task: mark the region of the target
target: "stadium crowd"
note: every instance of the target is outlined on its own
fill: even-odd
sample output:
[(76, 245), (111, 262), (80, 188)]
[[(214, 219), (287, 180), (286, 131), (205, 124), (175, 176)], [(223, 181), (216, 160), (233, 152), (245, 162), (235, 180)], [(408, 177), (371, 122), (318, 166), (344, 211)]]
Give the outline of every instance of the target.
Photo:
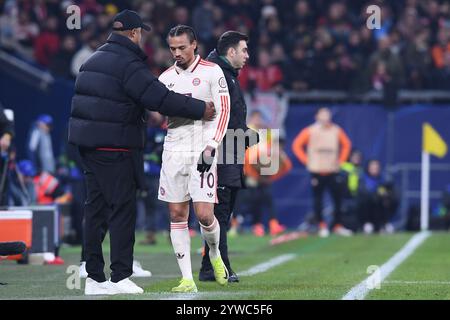
[[(233, 29), (250, 35), (250, 62), (240, 73), (241, 87), (248, 92), (257, 91), (261, 92), (308, 91), (313, 89), (342, 90), (353, 92), (364, 92), (371, 89), (382, 90), (387, 86), (417, 90), (450, 88), (450, 2), (434, 0), (365, 1), (285, 0), (153, 0), (81, 0), (77, 1), (39, 0), (0, 0), (0, 49), (16, 56), (59, 77), (74, 80), (82, 63), (106, 40), (110, 32), (112, 19), (117, 12), (130, 7), (152, 25), (152, 31), (143, 34), (143, 47), (148, 57), (149, 68), (155, 74), (159, 74), (174, 63), (165, 41), (169, 28), (179, 24), (193, 25), (199, 39), (199, 53), (203, 58), (214, 48), (218, 38), (224, 31)], [(30, 161), (18, 163), (18, 169), (25, 178), (25, 186), (31, 198), (13, 200), (18, 204), (43, 203), (50, 201), (71, 202), (74, 208), (77, 234), (81, 229), (81, 220), (83, 185), (77, 161), (63, 145), (58, 159), (48, 150), (34, 148), (31, 133), (28, 148)], [(359, 159), (342, 165), (339, 176), (348, 187), (343, 200), (353, 198), (353, 206), (375, 208), (362, 218), (360, 229), (382, 231), (397, 205), (395, 192), (382, 178), (380, 163), (373, 160), (365, 170)], [(163, 137), (166, 129), (162, 119), (155, 115), (149, 119), (148, 138), (149, 143), (145, 151), (146, 177), (151, 188), (157, 188)], [(159, 203), (143, 191), (139, 196), (148, 216), (144, 223), (148, 234), (145, 242), (153, 245), (158, 217), (153, 214)], [(33, 124), (34, 136), (47, 141), (53, 120), (44, 114)], [(368, 30), (366, 7), (370, 4), (378, 4), (381, 9), (381, 29)], [(81, 30), (69, 30), (66, 25), (67, 7), (74, 4), (81, 8)], [(254, 185), (256, 205), (262, 189), (269, 190), (271, 180)], [(254, 217), (254, 234), (264, 234), (260, 213)], [(49, 184), (39, 185), (44, 180), (50, 182), (57, 177), (61, 183), (61, 188), (53, 187), (50, 193), (44, 190)], [(270, 232), (285, 228), (274, 222)], [(41, 172), (46, 172), (56, 177), (40, 177)], [(46, 155), (52, 157), (51, 161), (38, 159)], [(52, 169), (43, 169), (41, 164), (52, 165)], [(286, 175), (292, 165), (286, 161)], [(272, 205), (270, 194), (265, 200)]]
[[(286, 0), (157, 0), (153, 1), (127, 0), (1, 0), (0, 5), (0, 48), (15, 54), (43, 68), (47, 68), (55, 75), (71, 79), (75, 77), (81, 64), (108, 36), (112, 17), (119, 11), (126, 8), (134, 9), (153, 26), (153, 31), (145, 36), (144, 45), (150, 67), (156, 75), (173, 63), (165, 42), (165, 38), (170, 27), (179, 24), (192, 25), (197, 31), (200, 44), (200, 53), (204, 56), (213, 48), (218, 38), (225, 30), (234, 29), (250, 35), (251, 63), (240, 74), (243, 88), (247, 90), (257, 89), (264, 91), (327, 89), (347, 90), (353, 92), (363, 92), (371, 89), (380, 90), (389, 84), (396, 88), (421, 89), (441, 89), (450, 88), (450, 2), (437, 0), (362, 1)], [(66, 26), (66, 8), (73, 3), (81, 8), (81, 30), (69, 30)], [(381, 7), (381, 29), (368, 30), (366, 7), (372, 3)]]

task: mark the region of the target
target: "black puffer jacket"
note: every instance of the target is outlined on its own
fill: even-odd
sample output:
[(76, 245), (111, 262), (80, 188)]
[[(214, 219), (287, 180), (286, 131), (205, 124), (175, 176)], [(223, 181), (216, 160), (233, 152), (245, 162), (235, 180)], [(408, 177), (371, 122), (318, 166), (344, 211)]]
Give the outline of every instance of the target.
[(98, 49), (82, 66), (76, 80), (74, 96), (72, 102), (71, 116), (69, 122), (69, 142), (79, 146), (92, 148), (99, 147), (106, 147), (140, 149), (144, 147), (146, 125), (145, 120), (145, 109), (159, 112), (165, 115), (182, 117), (197, 120), (202, 118), (205, 108), (205, 102), (170, 91), (150, 73), (145, 63), (146, 55), (139, 47), (126, 37), (118, 34), (112, 33), (105, 44)]
[[(241, 129), (248, 134), (248, 128), (246, 124), (247, 110), (246, 104), (244, 98), (239, 82), (237, 78), (238, 74), (238, 70), (234, 69), (230, 64), (219, 56), (216, 50), (213, 50), (206, 59), (219, 65), (223, 71), (227, 82), (231, 102), (230, 119), (228, 125), (228, 129)], [(237, 143), (236, 139), (234, 139), (234, 152), (234, 164), (225, 164), (226, 151), (221, 154), (222, 158), (217, 167), (218, 181), (218, 185), (222, 186), (235, 187), (240, 188), (245, 187), (243, 171), (243, 160), (245, 156), (245, 151), (237, 146), (242, 144)], [(222, 141), (222, 146), (221, 150), (227, 151), (227, 133)]]

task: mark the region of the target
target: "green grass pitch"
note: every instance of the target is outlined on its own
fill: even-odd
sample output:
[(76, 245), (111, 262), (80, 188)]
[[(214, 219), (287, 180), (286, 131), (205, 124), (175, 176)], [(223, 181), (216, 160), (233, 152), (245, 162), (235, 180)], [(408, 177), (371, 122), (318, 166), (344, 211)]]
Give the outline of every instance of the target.
[[(158, 244), (154, 246), (135, 245), (135, 258), (141, 262), (145, 269), (149, 269), (154, 275), (150, 278), (134, 278), (137, 284), (145, 288), (145, 294), (133, 296), (123, 295), (104, 297), (87, 297), (83, 296), (84, 280), (81, 280), (81, 288), (68, 289), (67, 282), (76, 284), (66, 271), (70, 265), (78, 266), (80, 247), (61, 247), (61, 255), (67, 264), (60, 266), (17, 265), (14, 261), (0, 261), (0, 282), (7, 285), (0, 285), (0, 299), (177, 299), (254, 300), (291, 299), (299, 300), (310, 299), (340, 299), (353, 287), (368, 277), (367, 268), (372, 265), (382, 265), (404, 246), (414, 234), (400, 233), (393, 235), (376, 235), (370, 236), (358, 235), (348, 238), (333, 236), (324, 239), (312, 236), (295, 240), (274, 246), (270, 244), (270, 237), (256, 238), (248, 233), (229, 239), (230, 256), (233, 267), (238, 274), (277, 257), (288, 254), (294, 255), (292, 259), (263, 272), (241, 277), (241, 282), (222, 287), (215, 283), (196, 282), (199, 290), (197, 294), (176, 295), (169, 290), (176, 285), (181, 276), (167, 236), (158, 235)], [(450, 299), (450, 233), (434, 233), (422, 244), (382, 282), (380, 288), (370, 291), (365, 299)], [(201, 246), (201, 238), (197, 236), (192, 239), (192, 262), (195, 278), (197, 280), (201, 257), (199, 253)], [(106, 260), (106, 273), (108, 277), (109, 244), (105, 241), (104, 252)], [(144, 238), (143, 234), (137, 233), (137, 243)]]

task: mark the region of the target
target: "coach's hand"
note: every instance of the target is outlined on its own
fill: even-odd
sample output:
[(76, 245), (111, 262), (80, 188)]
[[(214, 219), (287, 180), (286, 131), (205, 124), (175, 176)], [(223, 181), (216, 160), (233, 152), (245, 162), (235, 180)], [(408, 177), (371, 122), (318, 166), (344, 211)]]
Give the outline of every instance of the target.
[(203, 116), (203, 120), (210, 121), (211, 121), (215, 118), (216, 114), (216, 109), (215, 111), (214, 103), (212, 102), (205, 102), (206, 106), (205, 107), (204, 115)]
[(216, 150), (212, 147), (211, 146), (207, 146), (202, 153), (199, 158), (197, 166), (197, 170), (202, 173), (209, 171), (212, 165), (214, 158)]

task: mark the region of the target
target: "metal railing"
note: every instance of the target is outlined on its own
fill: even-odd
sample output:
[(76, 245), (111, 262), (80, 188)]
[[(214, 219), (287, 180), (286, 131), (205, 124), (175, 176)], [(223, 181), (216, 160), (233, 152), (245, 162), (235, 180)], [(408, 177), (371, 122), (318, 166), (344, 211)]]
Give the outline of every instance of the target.
[(47, 71), (43, 71), (16, 57), (12, 55), (0, 50), (0, 70), (19, 80), (20, 81), (29, 85), (37, 87), (42, 90), (46, 90), (54, 81), (53, 76)]
[[(402, 229), (406, 224), (408, 217), (408, 211), (414, 199), (419, 203), (421, 195), (420, 186), (420, 178), (418, 185), (412, 185), (410, 175), (414, 172), (420, 173), (421, 169), (421, 163), (399, 163), (391, 165), (386, 168), (388, 175), (392, 178), (397, 179), (401, 182), (397, 187), (400, 192), (400, 205), (399, 212), (400, 218), (396, 223), (396, 228)], [(450, 184), (450, 164), (431, 164), (430, 169), (432, 178), (434, 172), (443, 172), (448, 174), (448, 181)], [(430, 190), (430, 200), (439, 200), (442, 196), (442, 190)]]
[[(384, 98), (383, 96), (383, 92), (374, 90), (368, 92), (355, 94), (343, 91), (327, 90), (311, 90), (307, 92), (287, 92), (286, 95), (290, 102), (320, 102), (343, 103), (350, 102), (373, 103), (382, 103)], [(441, 90), (410, 90), (402, 89), (398, 91), (397, 102), (401, 104), (414, 103), (450, 103), (450, 92)]]

